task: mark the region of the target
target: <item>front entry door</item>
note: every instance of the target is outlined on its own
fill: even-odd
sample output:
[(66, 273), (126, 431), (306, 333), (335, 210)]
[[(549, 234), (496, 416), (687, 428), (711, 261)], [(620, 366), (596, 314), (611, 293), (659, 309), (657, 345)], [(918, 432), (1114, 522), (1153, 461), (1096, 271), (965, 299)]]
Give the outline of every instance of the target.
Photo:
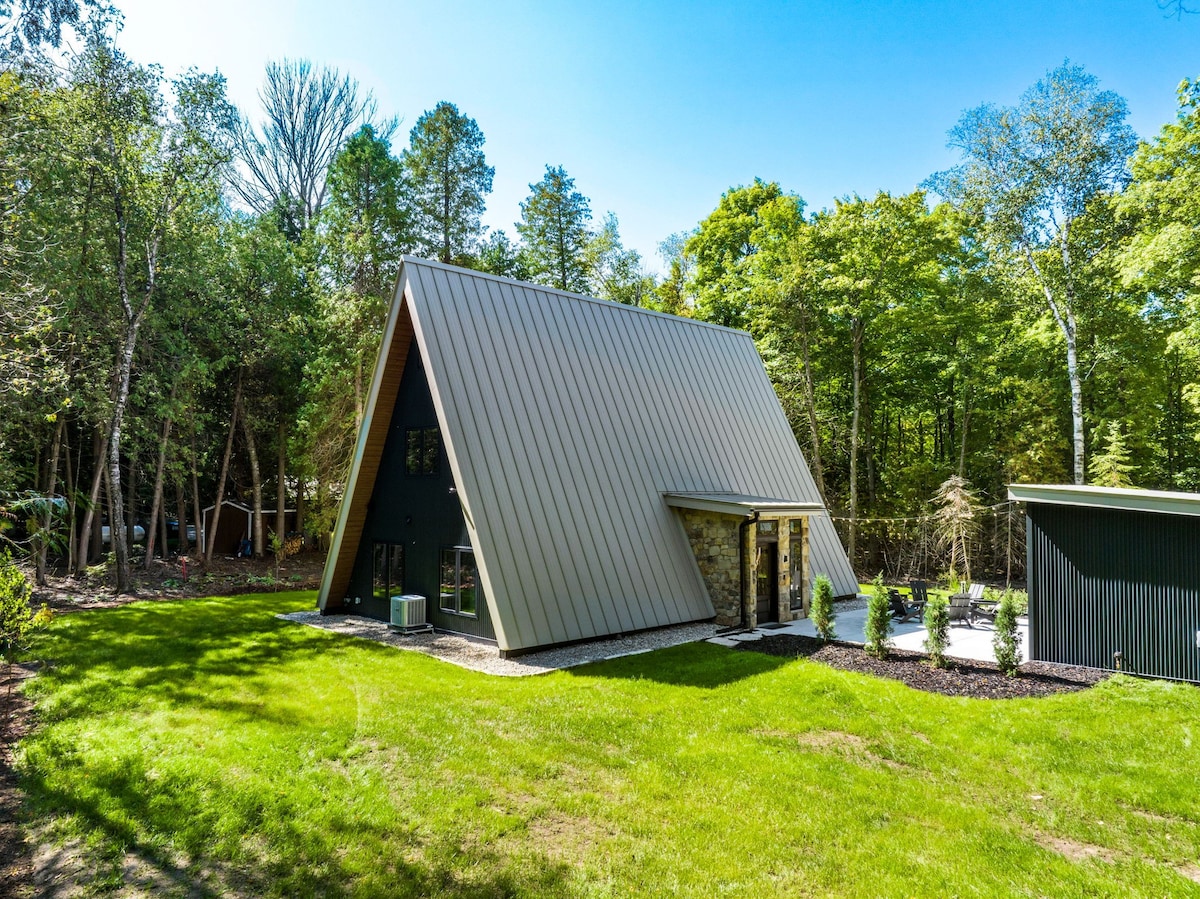
[(778, 621), (778, 583), (777, 570), (778, 544), (773, 542), (758, 544), (758, 563), (756, 581), (756, 612), (757, 624)]

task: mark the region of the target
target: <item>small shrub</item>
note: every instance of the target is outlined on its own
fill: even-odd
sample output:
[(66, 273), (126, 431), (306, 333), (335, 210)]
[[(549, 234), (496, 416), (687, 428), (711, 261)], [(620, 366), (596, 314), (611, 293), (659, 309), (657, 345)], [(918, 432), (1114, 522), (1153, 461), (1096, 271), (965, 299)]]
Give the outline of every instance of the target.
[(1020, 636), (1017, 630), (1017, 601), (1011, 590), (1006, 590), (1001, 598), (994, 624), (995, 629), (993, 644), (996, 661), (1001, 672), (1008, 676), (1016, 676), (1020, 662)]
[(873, 590), (869, 601), (865, 629), (865, 652), (879, 659), (886, 659), (891, 646), (890, 636), (893, 628), (889, 595), (880, 575), (873, 581)]
[(6, 550), (0, 557), (0, 658), (7, 662), (14, 662), (19, 653), (25, 650), (34, 631), (48, 624), (52, 616), (49, 609), (45, 604), (35, 615), (29, 605), (30, 588), (24, 575), (12, 560), (11, 556)]
[(273, 586), (277, 584), (277, 579), (271, 575), (257, 576), (249, 574), (246, 578), (247, 585), (252, 586)]
[(821, 574), (816, 577), (814, 585), (814, 594), (810, 609), (810, 616), (819, 636), (826, 641), (836, 639), (832, 581), (825, 575)]
[(1023, 616), (1028, 614), (1028, 595), (1026, 591), (1018, 590), (1009, 590), (1013, 600), (1014, 609), (1016, 616)]
[(949, 643), (949, 631), (948, 600), (944, 595), (934, 594), (929, 597), (925, 610), (923, 621), (928, 633), (923, 645), (934, 667), (942, 668), (946, 666), (945, 651)]

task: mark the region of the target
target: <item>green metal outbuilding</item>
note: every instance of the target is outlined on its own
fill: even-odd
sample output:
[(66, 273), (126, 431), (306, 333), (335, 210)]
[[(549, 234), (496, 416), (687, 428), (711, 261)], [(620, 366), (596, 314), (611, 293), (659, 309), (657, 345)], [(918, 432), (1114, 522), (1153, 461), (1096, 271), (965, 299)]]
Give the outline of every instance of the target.
[(1008, 497), (1026, 503), (1029, 606), (1029, 650), (1031, 659), (1200, 683), (1200, 494), (1081, 486), (1012, 485)]

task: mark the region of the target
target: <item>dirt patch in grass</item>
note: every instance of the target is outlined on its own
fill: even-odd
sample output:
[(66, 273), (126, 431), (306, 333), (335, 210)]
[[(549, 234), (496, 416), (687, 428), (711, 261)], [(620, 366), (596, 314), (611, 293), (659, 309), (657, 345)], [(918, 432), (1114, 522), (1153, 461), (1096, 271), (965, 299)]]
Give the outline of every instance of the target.
[(1176, 867), (1176, 871), (1182, 876), (1197, 883), (1200, 883), (1200, 868), (1191, 864), (1186, 866)]
[(1106, 862), (1113, 862), (1118, 857), (1111, 850), (1098, 846), (1055, 836), (1042, 834), (1036, 838), (1037, 843), (1043, 847), (1059, 854), (1073, 862), (1080, 862), (1092, 859), (1099, 859)]
[(0, 895), (20, 899), (35, 895), (31, 883), (32, 865), (29, 851), (22, 832), (19, 817), (22, 799), (14, 768), (16, 743), (29, 729), (32, 718), (32, 705), (20, 690), (21, 686), (33, 673), (32, 666), (10, 665), (0, 662)]
[(835, 668), (898, 680), (914, 688), (945, 695), (992, 699), (1033, 697), (1083, 690), (1103, 680), (1109, 673), (1098, 670), (1033, 662), (1023, 663), (1017, 677), (1004, 676), (994, 663), (951, 659), (947, 668), (939, 669), (932, 666), (924, 654), (894, 649), (886, 660), (879, 660), (867, 654), (860, 646), (836, 642), (827, 643), (812, 637), (785, 634), (764, 636), (761, 640), (739, 644), (735, 649), (791, 658), (804, 657), (816, 660)]

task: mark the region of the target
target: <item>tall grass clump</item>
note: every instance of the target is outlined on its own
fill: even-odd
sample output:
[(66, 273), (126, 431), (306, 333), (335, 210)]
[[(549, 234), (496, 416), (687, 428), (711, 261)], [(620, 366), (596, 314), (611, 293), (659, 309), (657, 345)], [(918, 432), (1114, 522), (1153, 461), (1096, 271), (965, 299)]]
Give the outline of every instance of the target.
[(819, 636), (826, 641), (836, 639), (835, 624), (834, 597), (832, 583), (829, 577), (820, 573), (815, 579), (813, 600), (810, 609), (810, 617)]
[(880, 574), (874, 580), (872, 593), (869, 600), (865, 631), (865, 652), (879, 659), (886, 659), (891, 646), (890, 636), (892, 632), (892, 615), (889, 596)]
[(1020, 636), (1017, 630), (1018, 602), (1011, 590), (1006, 590), (1001, 598), (994, 623), (993, 649), (998, 667), (1006, 675), (1013, 676), (1017, 674), (1020, 662)]
[(942, 668), (946, 666), (945, 651), (949, 643), (949, 631), (948, 600), (944, 595), (935, 594), (930, 596), (925, 608), (923, 622), (928, 633), (923, 645), (934, 667)]

